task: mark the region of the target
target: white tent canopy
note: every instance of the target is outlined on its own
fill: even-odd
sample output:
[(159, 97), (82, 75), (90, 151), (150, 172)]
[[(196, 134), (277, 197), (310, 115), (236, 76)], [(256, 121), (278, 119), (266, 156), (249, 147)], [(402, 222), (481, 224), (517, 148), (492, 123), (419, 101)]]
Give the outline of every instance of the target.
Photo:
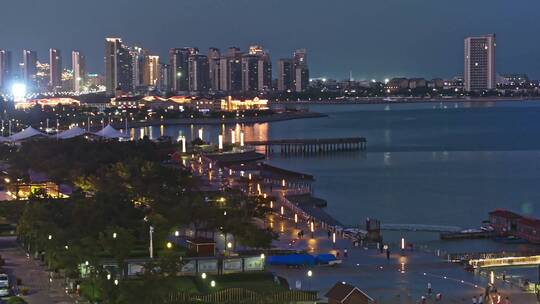
[(109, 124), (106, 127), (99, 131), (95, 133), (94, 134), (98, 136), (106, 138), (110, 138), (123, 139), (130, 138), (130, 136), (119, 131), (114, 128)]
[(87, 131), (77, 126), (73, 126), (73, 127), (69, 129), (59, 133), (55, 136), (59, 139), (68, 139), (80, 136), (85, 134)]
[(15, 134), (11, 135), (8, 139), (11, 141), (19, 141), (27, 139), (33, 137), (37, 136), (41, 136), (48, 137), (48, 135), (37, 130), (31, 127), (29, 127)]

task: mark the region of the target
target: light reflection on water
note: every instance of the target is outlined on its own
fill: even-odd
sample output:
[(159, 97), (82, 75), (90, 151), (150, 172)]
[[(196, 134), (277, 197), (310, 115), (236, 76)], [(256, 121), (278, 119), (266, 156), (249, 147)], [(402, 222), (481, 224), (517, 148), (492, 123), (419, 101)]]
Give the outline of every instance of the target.
[(315, 194), (329, 201), (329, 212), (346, 224), (357, 225), (363, 223), (366, 217), (376, 217), (387, 223), (435, 224), (477, 228), (493, 208), (505, 208), (540, 217), (540, 193), (537, 189), (540, 182), (540, 103), (509, 102), (505, 103), (446, 103), (390, 105), (386, 111), (384, 105), (342, 105), (312, 106), (312, 110), (327, 113), (329, 117), (247, 125), (213, 125), (150, 127), (132, 131), (132, 134), (147, 135), (153, 138), (165, 135), (175, 138), (184, 134), (190, 142), (194, 139), (199, 128), (203, 128), (205, 140), (215, 144), (222, 132), (226, 143), (231, 142), (233, 129), (238, 142), (240, 130), (245, 130), (245, 141), (290, 138), (318, 138), (364, 136), (368, 139), (368, 153), (348, 152), (300, 157), (288, 157), (273, 153), (269, 161), (276, 165), (314, 175), (317, 180), (314, 186)]

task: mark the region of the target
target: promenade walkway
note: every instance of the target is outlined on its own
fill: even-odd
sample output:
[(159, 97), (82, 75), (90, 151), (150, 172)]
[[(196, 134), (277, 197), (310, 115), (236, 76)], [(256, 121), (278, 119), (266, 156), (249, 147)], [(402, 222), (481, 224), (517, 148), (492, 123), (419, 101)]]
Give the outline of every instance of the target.
[(23, 298), (30, 304), (58, 304), (79, 303), (66, 294), (61, 279), (56, 279), (50, 280), (49, 274), (43, 266), (33, 259), (29, 259), (16, 242), (14, 237), (0, 237), (0, 253), (6, 262), (4, 269), (12, 279), (19, 278), (22, 280), (23, 286), (29, 290), (29, 294)]
[[(343, 260), (342, 264), (334, 267), (320, 266), (296, 269), (273, 266), (269, 269), (288, 279), (290, 286), (295, 286), (300, 281), (301, 289), (318, 290), (322, 296), (337, 282), (342, 281), (355, 285), (365, 291), (381, 303), (393, 304), (418, 303), (420, 297), (427, 294), (427, 284), (431, 283), (434, 293), (443, 293), (443, 301), (435, 302), (433, 296), (427, 303), (471, 303), (473, 296), (482, 294), (487, 283), (487, 278), (464, 270), (461, 266), (453, 264), (431, 254), (418, 251), (408, 251), (402, 256), (397, 244), (389, 246), (391, 254), (389, 260), (375, 248), (354, 247), (349, 240), (338, 236), (335, 249), (326, 229), (317, 226), (312, 239), (307, 223), (303, 222), (296, 225), (290, 219), (290, 213), (286, 213), (284, 218), (276, 214), (269, 218), (274, 230), (279, 233), (280, 238), (273, 245), (280, 249), (307, 250), (311, 254), (326, 253), (339, 254)], [(524, 293), (514, 285), (497, 279), (496, 285), (504, 297), (508, 296), (512, 303), (527, 304), (537, 303), (535, 295)], [(301, 228), (305, 233), (303, 239), (298, 240), (297, 233)], [(307, 275), (307, 270), (312, 270), (313, 275), (310, 279)], [(347, 257), (343, 256), (347, 248)]]

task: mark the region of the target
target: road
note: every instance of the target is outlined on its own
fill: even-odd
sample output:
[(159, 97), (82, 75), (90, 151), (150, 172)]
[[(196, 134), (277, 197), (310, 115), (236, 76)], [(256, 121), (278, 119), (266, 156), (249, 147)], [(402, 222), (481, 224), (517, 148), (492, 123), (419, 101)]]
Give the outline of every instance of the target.
[(0, 237), (0, 253), (5, 262), (4, 271), (13, 279), (18, 278), (22, 279), (22, 283), (24, 287), (28, 288), (29, 294), (23, 298), (29, 303), (42, 304), (60, 304), (75, 303), (64, 291), (60, 280), (55, 280), (49, 281), (49, 274), (43, 266), (39, 265), (38, 261), (27, 258), (25, 253), (18, 246), (15, 237)]

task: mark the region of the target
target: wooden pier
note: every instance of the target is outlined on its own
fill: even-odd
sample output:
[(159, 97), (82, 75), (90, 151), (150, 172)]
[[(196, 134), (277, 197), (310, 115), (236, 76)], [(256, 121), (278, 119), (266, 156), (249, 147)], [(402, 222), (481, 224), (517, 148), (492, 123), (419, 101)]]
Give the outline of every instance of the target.
[(245, 145), (258, 146), (264, 146), (267, 153), (274, 153), (276, 150), (283, 154), (300, 154), (321, 153), (339, 151), (359, 151), (366, 150), (367, 146), (367, 140), (362, 137), (355, 137), (351, 138), (338, 138), (316, 139), (288, 139), (259, 141), (247, 141)]

